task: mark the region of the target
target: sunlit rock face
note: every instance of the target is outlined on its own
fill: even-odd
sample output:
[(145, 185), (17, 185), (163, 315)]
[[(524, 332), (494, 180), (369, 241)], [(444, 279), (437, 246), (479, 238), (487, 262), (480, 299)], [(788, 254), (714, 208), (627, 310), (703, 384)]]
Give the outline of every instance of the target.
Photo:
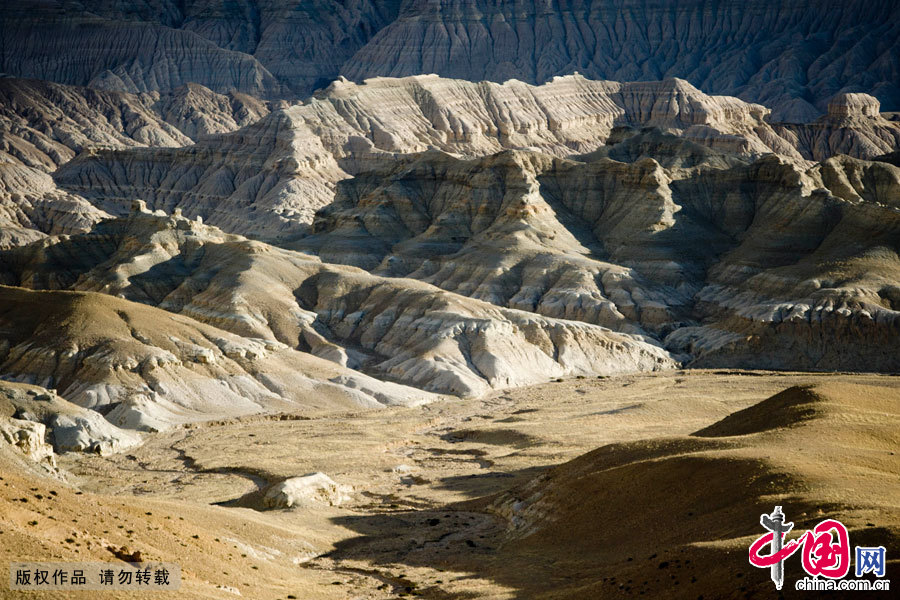
[(188, 84), (164, 95), (158, 92), (134, 94), (59, 84), (30, 79), (2, 78), (0, 82), (0, 230), (0, 247), (19, 245), (47, 235), (84, 232), (100, 219), (109, 216), (78, 195), (58, 189), (49, 174), (81, 153), (89, 153), (102, 149), (179, 147), (192, 144), (193, 140), (210, 134), (233, 131), (254, 122), (269, 113), (269, 103), (237, 92), (222, 95), (196, 84)]
[[(100, 353), (95, 378), (114, 391), (128, 386), (107, 381), (104, 374), (130, 382), (140, 391), (143, 378), (159, 376), (175, 397), (192, 398), (200, 393), (191, 387), (219, 377), (241, 383), (218, 403), (242, 407), (241, 395), (254, 403), (309, 402), (310, 386), (365, 399), (372, 404), (410, 403), (430, 396), (416, 395), (409, 385), (432, 392), (468, 395), (570, 375), (600, 374), (672, 368), (676, 362), (655, 342), (583, 322), (556, 319), (500, 307), (409, 279), (379, 277), (351, 267), (326, 264), (310, 255), (265, 245), (182, 217), (136, 211), (126, 219), (103, 221), (87, 234), (50, 239), (3, 253), (3, 283), (30, 289), (95, 291), (148, 305), (131, 307), (147, 327), (113, 328), (109, 345), (122, 351)], [(58, 340), (45, 346), (23, 345), (23, 357), (47, 352), (50, 358), (33, 361), (11, 355), (3, 369), (29, 378), (61, 378)], [(94, 293), (84, 297), (113, 315), (120, 300)], [(179, 315), (170, 326), (157, 332), (150, 328), (154, 318), (166, 324), (172, 313)], [(77, 354), (82, 345), (76, 338), (72, 366), (89, 364)], [(377, 381), (358, 370), (405, 385)], [(108, 313), (93, 318), (99, 325), (111, 319)], [(121, 371), (115, 365), (131, 365)]]
[(173, 149), (90, 150), (62, 167), (54, 176), (60, 187), (89, 199), (97, 207), (113, 214), (125, 214), (132, 198), (144, 198), (151, 208), (171, 211), (176, 208), (232, 232), (274, 241), (302, 234), (318, 209), (332, 202), (336, 182), (399, 155), (434, 149), (460, 156), (482, 156), (508, 149), (529, 149), (561, 157), (590, 152), (602, 147), (615, 127), (655, 127), (707, 147), (745, 156), (775, 152), (800, 159), (800, 154), (766, 122), (767, 108), (729, 97), (708, 96), (680, 79), (641, 83), (594, 82), (579, 76), (560, 77), (540, 87), (519, 83), (473, 83), (428, 76), (375, 80), (360, 85), (340, 79), (306, 103), (277, 111), (236, 132), (202, 138), (196, 144)]
[[(420, 279), (445, 289), (497, 304), (550, 316), (599, 324), (623, 332), (650, 336), (694, 364), (809, 369), (853, 368), (891, 370), (898, 336), (897, 296), (900, 168), (841, 156), (813, 165), (774, 155), (744, 159), (706, 151), (681, 139), (649, 131), (577, 161), (518, 151), (465, 160), (438, 153), (422, 154), (340, 182), (335, 202), (318, 213), (311, 235), (293, 244), (328, 261), (355, 265), (379, 274)], [(628, 159), (640, 147), (641, 157)]]
[[(284, 410), (318, 411), (428, 402), (441, 394), (472, 396), (567, 376), (649, 371), (680, 366), (895, 371), (900, 329), (900, 188), (897, 68), (897, 6), (890, 2), (680, 3), (675, 11), (645, 1), (589, 2), (216, 2), (148, 2), (26, 2), (1, 8), (0, 91), (0, 284), (4, 339), (0, 341), (0, 377), (59, 390), (58, 419), (43, 419), (64, 449), (114, 452), (140, 440), (118, 429), (150, 431), (197, 420)], [(11, 431), (34, 454), (40, 428), (13, 423)]]

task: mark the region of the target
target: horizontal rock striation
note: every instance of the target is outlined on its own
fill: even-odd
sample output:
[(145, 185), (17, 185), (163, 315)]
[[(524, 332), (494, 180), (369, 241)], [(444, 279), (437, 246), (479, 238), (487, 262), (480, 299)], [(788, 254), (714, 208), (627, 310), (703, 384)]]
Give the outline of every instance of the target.
[(626, 84), (588, 80), (578, 76), (562, 77), (538, 88), (514, 81), (506, 84), (471, 83), (424, 76), (401, 79), (376, 79), (361, 85), (339, 80), (305, 104), (280, 110), (237, 132), (206, 138), (194, 145), (176, 149), (94, 150), (65, 165), (56, 175), (57, 182), (66, 189), (85, 196), (102, 209), (115, 214), (125, 214), (132, 198), (145, 199), (152, 208), (170, 211), (176, 207), (229, 231), (271, 240), (299, 235), (315, 211), (332, 201), (335, 182), (399, 154), (435, 149), (464, 156), (486, 155), (508, 148), (527, 148), (558, 156), (594, 151), (602, 145), (616, 126), (651, 126), (680, 135), (700, 145), (746, 155), (775, 151), (799, 159), (800, 155), (765, 122), (766, 108), (732, 98), (707, 96), (682, 80)]
[(271, 340), (244, 338), (184, 316), (95, 292), (34, 291), (13, 287), (0, 287), (0, 328), (4, 333), (0, 348), (0, 369), (6, 379), (58, 389), (61, 397), (74, 405), (44, 406), (41, 410), (47, 425), (57, 433), (57, 450), (93, 450), (112, 451), (137, 441), (134, 435), (117, 434), (117, 427), (147, 431), (164, 430), (176, 424), (264, 412), (285, 411), (303, 412), (416, 403), (430, 400), (431, 395), (405, 386), (382, 382)]
[(172, 125), (192, 140), (196, 140), (203, 136), (234, 131), (255, 122), (270, 113), (269, 104), (252, 96), (232, 91), (227, 94), (219, 94), (201, 85), (189, 83), (167, 94), (152, 96), (160, 98), (151, 106), (163, 120)]
[(50, 234), (68, 234), (88, 231), (91, 226), (109, 215), (95, 207), (80, 196), (59, 190), (49, 175), (40, 170), (22, 165), (0, 162), (0, 249), (30, 242)]
[[(261, 339), (320, 356), (334, 362), (430, 391), (466, 395), (568, 375), (661, 369), (675, 365), (668, 353), (655, 345), (590, 324), (548, 318), (469, 299), (414, 280), (376, 277), (355, 268), (325, 265), (314, 257), (248, 240), (187, 219), (136, 212), (126, 219), (101, 222), (90, 233), (48, 240), (2, 253), (3, 282), (35, 289), (68, 289), (103, 292), (155, 306), (245, 338)], [(374, 385), (361, 378), (354, 383), (340, 377), (334, 381), (363, 390)], [(195, 339), (197, 356), (220, 353)], [(174, 335), (184, 341), (192, 339), (183, 333)], [(170, 351), (173, 343), (158, 343)]]
[(806, 122), (821, 116), (831, 95), (848, 90), (872, 93), (893, 111), (900, 106), (897, 68), (898, 6), (890, 0), (767, 2), (762, 0), (718, 2), (691, 0), (675, 7), (647, 0), (574, 0), (565, 2), (458, 0), (301, 1), (243, 0), (225, 3), (202, 0), (166, 0), (150, 3), (29, 1), (5, 4), (1, 20), (6, 51), (0, 52), (0, 71), (16, 75), (131, 92), (168, 91), (194, 81), (222, 94), (234, 89), (260, 97), (302, 97), (341, 75), (356, 80), (377, 76), (399, 77), (427, 73), (474, 81), (516, 79), (537, 85), (576, 71), (595, 79), (646, 80), (681, 77), (709, 92), (732, 95), (773, 107), (778, 121)]
[(0, 147), (12, 161), (49, 172), (73, 158), (77, 154), (88, 147), (183, 146), (192, 140), (153, 111), (151, 98), (136, 95), (93, 90), (89, 88), (68, 86), (33, 80), (2, 78), (0, 84)]
[(268, 113), (268, 105), (242, 94), (219, 95), (193, 83), (166, 95), (109, 92), (32, 80), (4, 78), (0, 80), (0, 231), (0, 248), (32, 241), (44, 235), (83, 232), (107, 214), (93, 206), (80, 196), (58, 189), (49, 174), (81, 152), (89, 152), (98, 148), (177, 147), (190, 144), (194, 137), (234, 130), (257, 120)]
[(591, 78), (621, 80), (655, 80), (676, 75), (710, 92), (739, 96), (775, 108), (777, 120), (811, 119), (822, 113), (828, 98), (840, 91), (860, 89), (873, 92), (893, 108), (900, 102), (897, 66), (889, 57), (898, 55), (898, 6), (891, 1), (871, 2), (811, 1), (775, 3), (758, 0), (747, 2), (711, 2), (696, 0), (674, 6), (643, 0), (622, 0), (555, 2), (489, 2), (416, 0), (407, 4), (397, 19), (377, 34), (341, 71), (352, 80), (378, 75), (401, 76), (432, 72), (451, 78), (503, 81), (512, 78), (542, 84), (555, 76), (577, 71)]
[(252, 56), (223, 48), (192, 32), (168, 26), (178, 24), (177, 3), (165, 1), (159, 4), (169, 9), (161, 15), (151, 9), (124, 14), (108, 3), (104, 5), (32, 1), (3, 5), (0, 32), (4, 40), (4, 50), (0, 56), (0, 70), (17, 76), (123, 92), (171, 91), (188, 83), (198, 83), (222, 94), (234, 90), (262, 97), (283, 94), (284, 88), (272, 74)]
[(900, 122), (886, 120), (880, 113), (880, 104), (877, 99), (867, 94), (853, 93), (838, 95), (829, 102), (827, 114), (811, 123), (803, 124), (774, 124), (776, 131), (798, 149), (806, 159), (823, 160), (838, 154), (845, 154), (856, 158), (871, 159), (896, 150), (900, 144)]
[[(592, 155), (583, 163), (519, 151), (466, 161), (435, 152), (408, 158), (340, 182), (335, 203), (319, 212), (311, 235), (293, 244), (330, 261), (356, 265), (378, 274), (413, 278), (503, 306), (592, 323), (661, 340), (672, 351), (705, 366), (721, 365), (768, 368), (894, 370), (900, 315), (894, 296), (900, 221), (900, 168), (839, 156), (812, 166), (774, 155), (737, 161), (729, 156), (698, 158), (695, 146), (649, 131), (619, 143), (644, 148), (647, 153), (627, 163)], [(654, 144), (661, 143), (661, 160), (680, 165), (666, 170), (653, 157)], [(689, 159), (674, 159), (678, 146)]]

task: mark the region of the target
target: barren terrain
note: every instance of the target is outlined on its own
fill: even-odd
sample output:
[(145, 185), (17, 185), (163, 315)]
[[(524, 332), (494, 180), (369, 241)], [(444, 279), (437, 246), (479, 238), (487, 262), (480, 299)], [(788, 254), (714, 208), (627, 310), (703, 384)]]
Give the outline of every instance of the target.
[[(889, 558), (897, 556), (900, 527), (898, 437), (900, 386), (892, 376), (695, 370), (559, 381), (467, 399), (441, 399), (427, 405), (316, 416), (284, 413), (189, 425), (147, 436), (142, 447), (107, 457), (70, 453), (58, 459), (66, 481), (12, 469), (13, 451), (4, 451), (0, 516), (3, 560), (115, 560), (108, 548), (124, 546), (146, 558), (179, 562), (185, 572), (180, 598), (316, 598), (515, 598), (635, 596), (704, 597), (767, 597), (773, 592), (767, 572), (749, 566), (745, 549), (760, 533), (758, 515), (781, 503), (799, 530), (827, 516), (844, 520), (854, 541), (887, 545)], [(272, 484), (315, 471), (353, 489), (334, 507), (323, 497), (287, 508), (268, 509), (263, 497)], [(799, 562), (788, 564), (788, 585), (800, 570)], [(70, 593), (47, 592), (44, 597), (73, 597)]]
[[(782, 506), (794, 541), (826, 518), (849, 527), (851, 547), (887, 548), (887, 583), (900, 563), (900, 21), (897, 0), (679, 0), (143, 0), (26, 0), (0, 4), (0, 577), (20, 561), (179, 563), (184, 583), (170, 598), (435, 599), (769, 598), (787, 596), (812, 563), (796, 554), (772, 571), (748, 563), (748, 547), (765, 533), (760, 517)], [(0, 597), (77, 598), (82, 591), (18, 591), (14, 574)], [(102, 588), (83, 597), (133, 597), (133, 593)]]

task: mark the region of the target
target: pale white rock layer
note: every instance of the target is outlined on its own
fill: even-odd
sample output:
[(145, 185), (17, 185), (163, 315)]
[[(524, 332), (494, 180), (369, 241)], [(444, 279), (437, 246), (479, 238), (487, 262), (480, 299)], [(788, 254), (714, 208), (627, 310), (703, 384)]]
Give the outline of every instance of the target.
[(61, 401), (44, 405), (42, 420), (55, 432), (57, 449), (111, 452), (138, 442), (137, 436), (120, 433), (118, 428), (145, 431), (163, 430), (177, 424), (266, 412), (288, 411), (305, 412), (428, 402), (432, 395), (404, 386), (380, 381), (270, 340), (255, 340), (243, 338), (183, 316), (102, 294), (78, 292), (34, 292), (20, 288), (0, 287), (4, 336), (0, 344), (0, 369), (7, 379), (54, 388), (75, 407)]
[(85, 232), (94, 224), (110, 215), (95, 207), (82, 197), (60, 190), (55, 184), (51, 176), (39, 169), (19, 164), (0, 162), (0, 249), (30, 242), (48, 235)]
[(4, 78), (0, 80), (0, 236), (0, 248), (22, 244), (45, 235), (82, 232), (107, 214), (78, 196), (58, 189), (48, 174), (78, 154), (91, 148), (176, 147), (190, 144), (194, 137), (234, 130), (256, 121), (270, 111), (265, 103), (243, 94), (218, 95), (201, 86), (190, 84), (163, 96), (158, 93), (135, 95), (24, 79)]
[(44, 441), (46, 428), (43, 424), (25, 420), (0, 417), (0, 440), (15, 448), (30, 460), (36, 463), (43, 463), (52, 468), (56, 467), (56, 461), (52, 446)]
[(237, 132), (205, 138), (195, 145), (177, 149), (91, 150), (64, 166), (56, 175), (56, 181), (67, 190), (88, 197), (97, 207), (115, 214), (126, 214), (132, 198), (145, 199), (151, 208), (170, 211), (180, 207), (187, 216), (198, 216), (228, 231), (270, 240), (282, 239), (302, 233), (315, 211), (331, 202), (336, 182), (400, 154), (436, 149), (462, 156), (480, 156), (511, 148), (531, 149), (562, 157), (601, 148), (615, 126), (652, 126), (680, 135), (699, 144), (746, 155), (776, 152), (799, 159), (800, 155), (764, 121), (768, 109), (733, 98), (708, 96), (681, 80), (646, 83), (620, 83), (588, 80), (579, 76), (561, 77), (537, 87), (514, 81), (501, 84), (446, 80), (432, 75), (400, 79), (374, 79), (361, 86), (341, 79), (305, 104), (280, 110)]
[(318, 472), (287, 479), (270, 487), (263, 498), (263, 504), (269, 508), (287, 508), (322, 505), (331, 506), (338, 506), (351, 499), (352, 487), (345, 485), (339, 484), (322, 472)]
[[(198, 342), (195, 335), (180, 334), (137, 347), (153, 355), (131, 360), (159, 366), (162, 373), (189, 368), (199, 375), (163, 379), (171, 398), (192, 398), (199, 393), (186, 385), (207, 373), (210, 378), (228, 379), (232, 388), (245, 379), (234, 379), (232, 362), (261, 381), (271, 390), (292, 384), (281, 370), (254, 366), (255, 344), (245, 340), (244, 360), (233, 346), (241, 342), (231, 336), (262, 339), (289, 354), (300, 350), (328, 358), (335, 371), (326, 384), (384, 403), (417, 400), (402, 387), (372, 379), (345, 367), (361, 369), (374, 375), (434, 392), (467, 395), (569, 375), (602, 374), (668, 368), (675, 364), (665, 350), (636, 337), (616, 333), (596, 325), (548, 318), (451, 294), (422, 282), (374, 276), (358, 269), (324, 264), (314, 256), (268, 246), (178, 216), (168, 217), (137, 211), (125, 219), (99, 223), (89, 234), (50, 239), (2, 254), (5, 282), (37, 289), (73, 289), (102, 292), (149, 304), (226, 331), (217, 335), (229, 343)], [(107, 386), (79, 389), (80, 398), (97, 397), (96, 403), (106, 403)], [(27, 363), (7, 361), (7, 372), (24, 372)], [(241, 384), (240, 393), (248, 399), (259, 396), (252, 386)]]
[[(69, 402), (57, 395), (55, 390), (48, 390), (37, 386), (3, 381), (0, 385), (0, 412), (11, 413), (21, 424), (29, 423), (37, 439), (31, 441), (33, 459), (39, 461), (47, 457), (54, 459), (54, 451), (60, 454), (71, 451), (107, 455), (133, 447), (141, 442), (141, 436), (134, 432), (120, 429), (108, 421), (99, 413)], [(48, 449), (43, 446), (45, 439), (49, 442)]]
[[(382, 275), (413, 278), (498, 305), (595, 324), (664, 341), (669, 350), (697, 364), (770, 368), (894, 370), (899, 327), (897, 242), (900, 220), (900, 168), (839, 155), (816, 165), (773, 155), (751, 160), (701, 151), (686, 140), (644, 131), (577, 162), (518, 150), (467, 161), (436, 152), (406, 157), (339, 183), (336, 201), (318, 214), (311, 235), (292, 244), (330, 261), (355, 265)], [(630, 162), (610, 160), (608, 154)]]

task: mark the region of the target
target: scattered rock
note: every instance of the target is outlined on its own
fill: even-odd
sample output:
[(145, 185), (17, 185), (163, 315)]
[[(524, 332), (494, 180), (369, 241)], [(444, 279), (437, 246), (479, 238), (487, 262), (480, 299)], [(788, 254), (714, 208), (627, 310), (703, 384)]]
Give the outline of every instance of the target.
[(350, 500), (351, 487), (338, 484), (322, 472), (318, 472), (288, 479), (271, 487), (263, 498), (264, 505), (269, 508), (289, 508), (297, 506), (320, 505), (338, 506)]

